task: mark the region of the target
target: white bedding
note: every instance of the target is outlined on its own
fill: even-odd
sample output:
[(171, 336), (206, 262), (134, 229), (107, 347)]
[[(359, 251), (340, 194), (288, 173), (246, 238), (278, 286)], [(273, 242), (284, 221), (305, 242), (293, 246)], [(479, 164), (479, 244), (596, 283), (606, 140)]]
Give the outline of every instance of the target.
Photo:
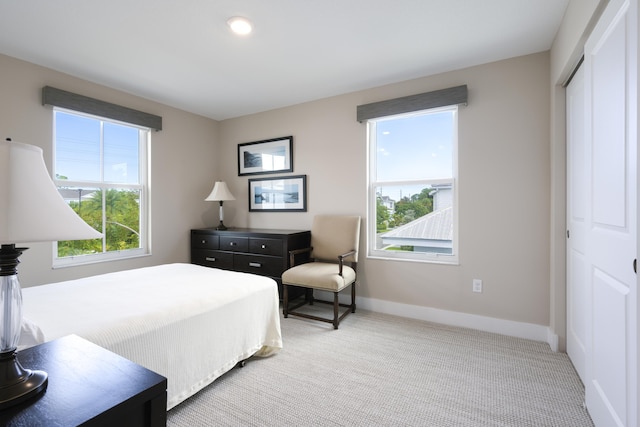
[(216, 269), (189, 264), (169, 264), (107, 274), (23, 289), (23, 316), (25, 320), (20, 345), (25, 347), (71, 334), (75, 334), (133, 361), (168, 378), (168, 410), (183, 401), (234, 367), (236, 363), (253, 355), (270, 355), (282, 348), (277, 285), (275, 281), (266, 277)]

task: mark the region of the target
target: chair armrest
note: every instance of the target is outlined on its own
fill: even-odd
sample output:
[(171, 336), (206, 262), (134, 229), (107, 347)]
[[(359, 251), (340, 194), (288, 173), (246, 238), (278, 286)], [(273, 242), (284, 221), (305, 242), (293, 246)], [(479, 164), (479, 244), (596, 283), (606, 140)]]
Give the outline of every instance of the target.
[(344, 259), (345, 258), (356, 253), (356, 250), (352, 250), (348, 252), (340, 255), (338, 255), (339, 271), (339, 275), (342, 276), (343, 265)]
[(311, 252), (313, 248), (312, 247), (309, 247), (305, 248), (297, 249), (289, 251), (290, 265), (292, 268), (295, 264), (295, 256), (299, 254), (310, 252)]

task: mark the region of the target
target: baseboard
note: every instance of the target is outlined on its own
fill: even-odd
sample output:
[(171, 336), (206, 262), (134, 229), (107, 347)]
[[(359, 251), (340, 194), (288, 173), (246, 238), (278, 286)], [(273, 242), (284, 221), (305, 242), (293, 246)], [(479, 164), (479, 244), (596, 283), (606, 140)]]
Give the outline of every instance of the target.
[[(549, 327), (535, 324), (513, 321), (478, 315), (399, 303), (376, 299), (361, 297), (356, 297), (356, 306), (366, 310), (416, 319), (449, 325), (474, 329), (532, 340), (546, 342), (553, 351), (558, 351), (558, 335), (553, 333)], [(330, 292), (325, 296), (318, 292), (318, 297), (331, 298)]]
[(559, 336), (556, 334), (554, 334), (551, 328), (547, 328), (547, 342), (550, 346), (551, 348), (554, 352), (558, 352), (559, 350)]
[(412, 305), (360, 297), (356, 297), (356, 303), (358, 307), (367, 310), (417, 319), (454, 326), (463, 327), (528, 339), (545, 342), (549, 344), (553, 351), (557, 351), (557, 335), (552, 334), (550, 328), (540, 325), (494, 318), (490, 317)]

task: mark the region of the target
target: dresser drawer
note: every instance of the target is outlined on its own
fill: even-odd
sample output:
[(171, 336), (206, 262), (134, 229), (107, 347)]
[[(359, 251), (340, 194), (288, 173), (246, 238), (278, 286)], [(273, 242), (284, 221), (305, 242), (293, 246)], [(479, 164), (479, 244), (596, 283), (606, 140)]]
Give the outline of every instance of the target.
[(216, 250), (214, 249), (219, 249), (219, 236), (215, 235), (200, 233), (191, 233), (191, 248), (211, 249)]
[(248, 237), (226, 236), (220, 236), (219, 249), (228, 251), (239, 252), (248, 252)]
[(283, 256), (283, 240), (264, 238), (249, 238), (249, 252), (264, 255)]
[(233, 254), (229, 252), (196, 249), (192, 251), (192, 263), (208, 267), (212, 267), (226, 269), (233, 269), (234, 262), (233, 261)]
[(235, 270), (245, 272), (274, 277), (280, 277), (283, 270), (283, 266), (282, 259), (273, 257), (248, 254), (234, 254), (234, 258), (233, 265)]

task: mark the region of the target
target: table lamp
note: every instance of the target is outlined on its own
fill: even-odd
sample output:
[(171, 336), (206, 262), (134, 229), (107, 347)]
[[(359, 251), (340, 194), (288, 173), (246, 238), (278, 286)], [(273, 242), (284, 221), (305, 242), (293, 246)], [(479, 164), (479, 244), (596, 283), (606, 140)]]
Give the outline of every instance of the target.
[(227, 228), (223, 223), (223, 201), (235, 200), (235, 197), (231, 193), (228, 188), (225, 182), (221, 181), (216, 181), (213, 190), (205, 200), (206, 201), (219, 201), (219, 212), (220, 224), (216, 228), (216, 230), (227, 230)]
[(17, 359), (17, 345), (19, 341), (22, 324), (22, 294), (17, 275), (18, 258), (27, 248), (15, 246), (21, 243), (101, 238), (102, 234), (91, 227), (79, 217), (63, 199), (49, 175), (43, 157), (42, 149), (36, 146), (13, 142), (9, 139), (0, 142), (0, 326), (0, 409), (12, 406), (33, 398), (46, 389), (48, 376), (44, 371), (24, 369)]

